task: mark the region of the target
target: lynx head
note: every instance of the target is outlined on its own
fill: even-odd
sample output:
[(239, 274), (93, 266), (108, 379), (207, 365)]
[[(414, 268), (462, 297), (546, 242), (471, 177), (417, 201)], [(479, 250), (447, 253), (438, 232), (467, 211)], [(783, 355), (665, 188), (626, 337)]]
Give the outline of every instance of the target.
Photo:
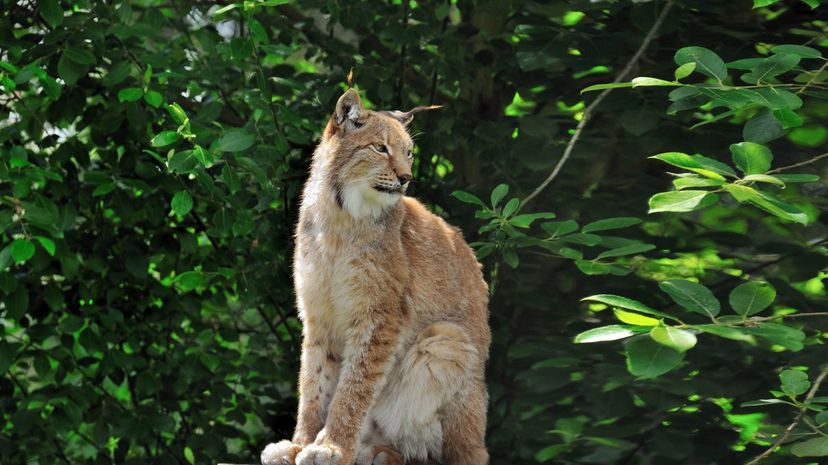
[(406, 128), (416, 112), (435, 107), (418, 107), (408, 112), (394, 111), (374, 111), (365, 109), (356, 90), (350, 88), (339, 98), (334, 112), (323, 134), (323, 142), (330, 146), (328, 179), (330, 187), (335, 194), (337, 203), (354, 217), (377, 216), (400, 201), (412, 178), (413, 142)]

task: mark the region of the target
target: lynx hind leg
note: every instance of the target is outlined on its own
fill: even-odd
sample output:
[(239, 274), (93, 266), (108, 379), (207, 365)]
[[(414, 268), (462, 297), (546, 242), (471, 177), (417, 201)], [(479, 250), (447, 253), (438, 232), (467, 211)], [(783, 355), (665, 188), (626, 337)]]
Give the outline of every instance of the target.
[(442, 420), (443, 438), (442, 457), (444, 463), (456, 465), (486, 465), (490, 461), (485, 444), (486, 415), (488, 402), (488, 397), (485, 385), (481, 378), (473, 382), (464, 396), (453, 402), (444, 410)]
[(287, 440), (283, 440), (277, 443), (269, 443), (261, 453), (261, 465), (294, 465), (296, 456), (302, 449), (299, 445)]
[(439, 457), (442, 445), (442, 427), (437, 413), (469, 384), (473, 382), (473, 368), (479, 365), (478, 353), (463, 328), (453, 323), (439, 322), (426, 327), (418, 336), (415, 342), (391, 375), (371, 415), (382, 435), (388, 439), (389, 443), (407, 459), (424, 459), (428, 457)]

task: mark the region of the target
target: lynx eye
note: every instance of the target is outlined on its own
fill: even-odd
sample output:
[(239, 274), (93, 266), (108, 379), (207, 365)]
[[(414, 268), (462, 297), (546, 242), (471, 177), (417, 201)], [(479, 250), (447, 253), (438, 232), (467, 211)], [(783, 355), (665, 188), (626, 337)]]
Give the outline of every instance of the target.
[(386, 146), (382, 144), (374, 144), (373, 147), (373, 149), (380, 153), (388, 154), (389, 153), (388, 150), (387, 146)]
[(413, 153), (410, 149), (407, 154), (407, 158), (410, 159), (414, 158), (413, 157)]

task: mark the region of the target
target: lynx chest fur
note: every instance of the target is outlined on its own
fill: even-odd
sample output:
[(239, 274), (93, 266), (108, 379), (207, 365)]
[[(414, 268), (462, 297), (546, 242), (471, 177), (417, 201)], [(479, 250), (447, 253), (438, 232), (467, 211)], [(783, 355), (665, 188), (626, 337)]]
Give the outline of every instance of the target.
[(300, 399), (294, 438), (268, 445), (262, 453), (262, 465), (401, 465), (408, 463), (455, 465), (483, 465), (489, 462), (484, 440), (487, 400), (484, 372), (491, 338), (488, 323), (488, 297), (480, 266), (459, 231), (404, 194), (412, 178), (413, 144), (406, 127), (420, 107), (408, 112), (366, 110), (354, 89), (341, 96), (312, 159), (311, 171), (302, 196), (294, 260), (294, 274), (299, 314), (304, 326), (299, 383)]

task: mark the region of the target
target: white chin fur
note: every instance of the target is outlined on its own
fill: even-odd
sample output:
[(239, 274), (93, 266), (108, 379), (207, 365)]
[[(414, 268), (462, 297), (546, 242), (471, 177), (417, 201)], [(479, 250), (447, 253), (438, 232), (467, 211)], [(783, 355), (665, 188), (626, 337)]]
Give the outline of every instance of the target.
[(342, 193), (343, 208), (356, 218), (369, 217), (377, 217), (390, 207), (397, 203), (401, 197), (401, 193), (391, 193), (381, 192), (373, 188), (367, 182), (362, 181), (354, 183), (349, 183), (344, 186)]

